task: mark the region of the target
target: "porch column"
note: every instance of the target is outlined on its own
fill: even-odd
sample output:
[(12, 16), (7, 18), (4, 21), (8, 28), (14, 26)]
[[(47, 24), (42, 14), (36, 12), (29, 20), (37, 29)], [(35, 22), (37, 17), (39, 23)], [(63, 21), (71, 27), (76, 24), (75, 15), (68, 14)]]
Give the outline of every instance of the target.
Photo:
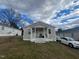
[(43, 33), (45, 39), (45, 28), (43, 28)]
[(35, 39), (36, 37), (36, 26), (35, 28)]
[(49, 34), (48, 29), (47, 27), (47, 38), (49, 38)]
[(30, 29), (31, 31), (31, 40), (32, 38), (32, 28)]

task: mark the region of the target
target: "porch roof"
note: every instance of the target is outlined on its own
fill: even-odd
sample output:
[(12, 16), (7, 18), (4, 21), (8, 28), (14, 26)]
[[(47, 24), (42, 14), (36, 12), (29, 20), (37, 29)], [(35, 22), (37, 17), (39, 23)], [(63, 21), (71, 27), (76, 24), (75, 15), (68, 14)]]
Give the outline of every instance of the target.
[(40, 21), (34, 23), (30, 25), (29, 25), (23, 29), (30, 27), (34, 27), (39, 25), (52, 28), (55, 28), (55, 26), (53, 26), (44, 22)]

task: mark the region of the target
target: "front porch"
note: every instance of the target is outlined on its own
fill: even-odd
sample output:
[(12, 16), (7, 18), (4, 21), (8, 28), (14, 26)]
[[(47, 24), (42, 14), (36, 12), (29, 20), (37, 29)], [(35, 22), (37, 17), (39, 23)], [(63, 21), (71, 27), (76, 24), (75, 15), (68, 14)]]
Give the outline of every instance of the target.
[(43, 43), (47, 41), (48, 41), (49, 37), (49, 36), (51, 33), (51, 29), (42, 27), (38, 27), (34, 28), (31, 28), (30, 31), (30, 37), (32, 42), (39, 42), (37, 43), (43, 42)]

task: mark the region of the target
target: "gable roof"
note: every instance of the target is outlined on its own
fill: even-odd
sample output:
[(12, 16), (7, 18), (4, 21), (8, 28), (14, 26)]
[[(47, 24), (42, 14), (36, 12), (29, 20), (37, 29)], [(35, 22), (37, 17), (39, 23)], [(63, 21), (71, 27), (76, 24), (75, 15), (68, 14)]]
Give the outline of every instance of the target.
[(40, 21), (36, 21), (38, 22), (32, 23), (32, 24), (27, 26), (26, 28), (31, 26), (32, 27), (36, 26), (37, 25), (43, 25), (43, 26), (55, 28), (55, 26), (53, 26), (44, 22)]
[(63, 32), (73, 32), (71, 31), (75, 32), (73, 31), (79, 31), (79, 27), (76, 27), (74, 28), (69, 29), (60, 31)]

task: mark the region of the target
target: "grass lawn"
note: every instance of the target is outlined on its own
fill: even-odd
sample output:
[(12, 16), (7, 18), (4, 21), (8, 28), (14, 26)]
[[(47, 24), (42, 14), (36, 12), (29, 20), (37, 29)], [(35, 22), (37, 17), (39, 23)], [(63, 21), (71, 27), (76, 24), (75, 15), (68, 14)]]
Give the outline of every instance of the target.
[(70, 48), (66, 46), (55, 42), (51, 42), (42, 44), (36, 44), (28, 41), (24, 41), (22, 40), (18, 37), (3, 37), (5, 38), (0, 38), (0, 59), (79, 59), (79, 50), (75, 50)]

